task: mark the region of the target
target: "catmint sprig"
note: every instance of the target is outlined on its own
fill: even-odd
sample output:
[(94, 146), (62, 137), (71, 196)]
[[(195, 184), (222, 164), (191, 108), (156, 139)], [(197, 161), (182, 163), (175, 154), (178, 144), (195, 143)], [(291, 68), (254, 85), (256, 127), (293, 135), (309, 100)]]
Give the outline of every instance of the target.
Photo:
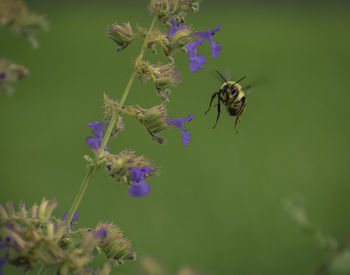
[[(125, 102), (132, 85), (137, 74), (136, 70), (134, 70), (129, 80), (119, 103), (119, 110), (113, 114), (111, 118), (110, 117), (110, 122), (105, 133), (102, 143), (99, 149), (98, 154), (102, 154), (111, 136), (114, 127), (120, 115), (121, 109)], [(70, 213), (67, 219), (66, 231), (69, 225), (72, 220), (74, 214), (77, 210), (83, 196), (92, 177), (99, 168), (95, 165), (89, 167), (86, 175), (77, 194), (69, 212)], [(147, 45), (150, 33), (151, 33), (154, 27), (156, 22), (157, 16), (154, 16), (146, 36), (145, 37), (144, 41), (139, 54), (135, 62), (137, 67), (142, 61)]]

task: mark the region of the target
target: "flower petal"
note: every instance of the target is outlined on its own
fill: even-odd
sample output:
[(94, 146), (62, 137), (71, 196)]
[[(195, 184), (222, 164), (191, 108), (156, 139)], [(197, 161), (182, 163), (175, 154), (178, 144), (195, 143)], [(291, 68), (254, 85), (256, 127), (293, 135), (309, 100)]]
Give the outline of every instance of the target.
[(175, 125), (182, 133), (182, 142), (185, 147), (188, 144), (190, 137), (189, 131), (184, 129), (184, 123), (192, 120), (194, 116), (195, 115), (191, 114), (186, 117), (187, 118), (183, 118), (167, 119), (168, 123)]
[(139, 183), (143, 182), (145, 178), (145, 174), (151, 172), (151, 168), (147, 166), (142, 166), (144, 167), (133, 167), (129, 168), (130, 172), (130, 180), (134, 183)]
[(149, 193), (150, 193), (150, 188), (147, 182), (144, 182), (140, 183), (133, 183), (129, 188), (129, 192), (130, 196), (136, 197), (140, 197), (144, 196)]
[(102, 228), (98, 230), (95, 234), (96, 237), (99, 238), (104, 238), (108, 236), (108, 229), (104, 227), (102, 227)]
[(190, 134), (188, 130), (185, 130), (182, 134), (182, 142), (185, 147), (188, 143), (190, 139)]
[(192, 72), (196, 72), (199, 70), (197, 69), (202, 69), (204, 64), (206, 63), (206, 58), (202, 55), (200, 54), (194, 57), (190, 57), (189, 63), (190, 71)]

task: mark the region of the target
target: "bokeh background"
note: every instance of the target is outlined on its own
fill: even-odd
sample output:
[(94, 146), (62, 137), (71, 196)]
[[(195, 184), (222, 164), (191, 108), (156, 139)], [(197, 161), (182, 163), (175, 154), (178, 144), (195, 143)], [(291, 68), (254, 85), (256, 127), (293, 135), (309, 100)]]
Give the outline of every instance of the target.
[[(203, 1), (199, 14), (189, 14), (187, 21), (200, 31), (223, 25), (214, 38), (223, 45), (218, 59), (211, 58), (209, 44), (201, 45), (200, 52), (208, 57), (205, 69), (193, 74), (189, 71), (187, 55), (181, 52), (176, 54), (177, 64), (182, 73), (183, 81), (173, 92), (168, 105), (169, 117), (183, 117), (192, 112), (196, 117), (187, 126), (191, 134), (189, 146), (183, 147), (179, 131), (175, 129), (164, 134), (168, 141), (163, 147), (153, 141), (136, 121), (126, 118), (126, 130), (110, 143), (111, 152), (129, 148), (152, 159), (161, 169), (161, 175), (150, 179), (151, 194), (143, 198), (131, 198), (124, 186), (113, 183), (103, 170), (94, 178), (79, 208), (81, 226), (92, 226), (101, 220), (113, 221), (119, 225), (139, 255), (152, 255), (174, 272), (184, 265), (194, 266), (206, 274), (301, 274), (312, 274), (325, 259), (325, 255), (310, 238), (302, 233), (283, 208), (283, 201), (291, 195), (301, 194), (312, 220), (326, 232), (340, 238), (350, 230), (349, 210), (350, 178), (349, 168), (350, 106), (349, 74), (350, 70), (350, 6), (347, 2), (325, 1), (237, 2), (236, 1)], [(27, 3), (31, 9), (46, 15), (50, 22), (50, 31), (39, 35), (40, 48), (33, 51), (27, 40), (0, 29), (0, 54), (28, 67), (30, 75), (15, 85), (15, 93), (10, 96), (0, 94), (1, 131), (0, 142), (1, 203), (11, 199), (17, 204), (21, 199), (29, 205), (44, 198), (57, 198), (59, 205), (56, 215), (60, 216), (69, 209), (83, 178), (86, 164), (81, 157), (91, 152), (84, 139), (91, 134), (85, 122), (102, 119), (102, 96), (104, 91), (113, 97), (120, 97), (132, 71), (130, 63), (139, 51), (140, 43), (134, 43), (122, 53), (115, 53), (115, 46), (105, 35), (107, 24), (130, 21), (135, 28), (136, 24), (147, 27), (152, 19), (146, 8), (148, 1), (67, 1), (45, 1), (33, 0)], [(211, 95), (221, 84), (212, 75), (212, 70), (229, 67), (235, 80), (247, 75), (246, 84), (265, 78), (264, 85), (254, 87), (248, 95), (247, 107), (239, 126), (240, 134), (234, 134), (234, 119), (223, 112), (216, 130), (211, 129), (216, 117), (215, 110), (204, 116)], [(135, 82), (126, 103), (149, 107), (160, 103), (151, 83), (143, 85)], [(128, 263), (116, 269), (114, 274), (134, 274), (136, 263)], [(148, 51), (146, 57), (155, 60)]]

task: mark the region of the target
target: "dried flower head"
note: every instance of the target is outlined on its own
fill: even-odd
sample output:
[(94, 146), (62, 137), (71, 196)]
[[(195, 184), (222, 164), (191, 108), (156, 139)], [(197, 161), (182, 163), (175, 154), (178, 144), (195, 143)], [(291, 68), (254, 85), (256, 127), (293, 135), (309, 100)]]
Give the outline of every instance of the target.
[(103, 238), (100, 238), (100, 242), (98, 248), (109, 260), (113, 265), (118, 265), (123, 263), (127, 260), (136, 260), (136, 253), (131, 250), (131, 245), (129, 241), (124, 237), (120, 229), (115, 224), (104, 222), (106, 223), (100, 223), (97, 225), (95, 230), (96, 234), (102, 230), (108, 232), (108, 234), (103, 235)]
[(48, 30), (48, 23), (45, 17), (37, 15), (33, 12), (29, 11), (25, 4), (20, 0), (0, 0), (0, 12), (1, 10), (0, 19), (0, 26), (5, 27), (18, 34), (22, 35), (28, 39), (34, 48), (38, 47), (38, 43), (36, 39), (37, 34), (39, 30)]
[[(168, 39), (167, 34), (157, 28), (155, 28), (150, 32), (149, 37), (147, 44), (147, 47), (155, 54), (157, 54), (156, 45), (159, 44), (161, 48), (165, 51), (167, 50), (169, 42)], [(146, 37), (147, 31), (146, 29), (139, 26), (137, 26), (139, 33), (139, 34), (143, 39)]]
[(135, 118), (144, 126), (153, 139), (157, 141), (162, 144), (166, 142), (165, 139), (158, 135), (161, 131), (166, 130), (170, 127), (167, 122), (167, 111), (165, 105), (161, 104), (153, 107), (149, 109), (144, 109), (137, 105), (127, 106), (123, 107), (122, 112)]
[(156, 74), (156, 78), (154, 82), (159, 95), (162, 97), (163, 101), (168, 101), (168, 97), (167, 97), (171, 92), (170, 88), (178, 85), (181, 80), (181, 76), (180, 73), (174, 65), (173, 63), (163, 64), (158, 63), (157, 68), (158, 70)]
[(149, 5), (149, 9), (152, 14), (156, 14), (159, 20), (161, 20), (164, 24), (171, 20), (174, 20), (179, 22), (183, 22), (187, 10), (191, 9), (195, 12), (199, 12), (199, 0), (151, 0)]
[(0, 91), (10, 94), (13, 90), (13, 89), (12, 85), (17, 81), (23, 79), (24, 77), (28, 75), (28, 70), (24, 67), (20, 65), (16, 64), (15, 64), (9, 60), (8, 59), (0, 58)]
[(135, 38), (132, 28), (129, 22), (127, 23), (123, 23), (121, 26), (117, 24), (113, 24), (108, 27), (107, 32), (107, 36), (114, 41), (117, 45), (117, 51), (120, 51), (124, 49), (131, 43), (132, 43)]
[(162, 99), (165, 102), (169, 101), (168, 97), (171, 92), (171, 87), (175, 87), (179, 84), (181, 80), (181, 76), (179, 71), (175, 66), (173, 62), (166, 64), (159, 63), (155, 65), (156, 64), (150, 64), (149, 62), (143, 61), (136, 69), (138, 73), (138, 76), (143, 83), (150, 80), (154, 83), (156, 89), (158, 94)]

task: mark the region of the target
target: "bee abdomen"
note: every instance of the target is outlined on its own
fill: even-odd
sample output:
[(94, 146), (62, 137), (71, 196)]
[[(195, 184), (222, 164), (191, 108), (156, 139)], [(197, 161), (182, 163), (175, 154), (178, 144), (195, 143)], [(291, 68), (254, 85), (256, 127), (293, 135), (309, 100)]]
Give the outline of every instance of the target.
[(228, 113), (232, 116), (237, 116), (239, 114), (240, 108), (237, 108), (240, 106), (228, 106), (227, 109)]

